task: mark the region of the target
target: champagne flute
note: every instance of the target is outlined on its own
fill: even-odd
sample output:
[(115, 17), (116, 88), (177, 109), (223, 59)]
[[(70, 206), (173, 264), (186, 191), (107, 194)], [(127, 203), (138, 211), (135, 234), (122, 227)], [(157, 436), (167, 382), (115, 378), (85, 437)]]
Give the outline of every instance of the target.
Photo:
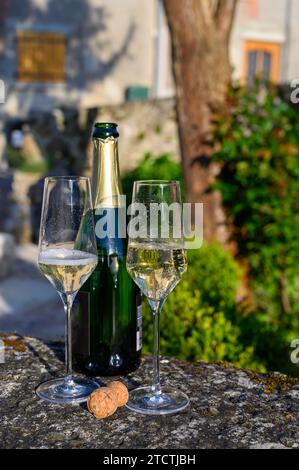
[[(180, 281), (182, 275), (187, 269), (187, 262), (184, 244), (180, 187), (178, 182), (164, 181), (138, 181), (134, 185), (131, 215), (136, 211), (140, 214), (136, 224), (132, 218), (129, 227), (129, 240), (127, 260), (127, 270), (148, 300), (153, 314), (153, 346), (154, 352), (153, 383), (151, 387), (141, 387), (131, 391), (129, 402), (127, 406), (130, 410), (148, 415), (161, 415), (172, 414), (184, 410), (189, 404), (189, 399), (183, 392), (169, 387), (162, 387), (160, 383), (160, 316), (163, 305), (170, 293)], [(171, 207), (175, 210), (170, 212)]]
[(41, 271), (57, 291), (61, 298), (64, 305), (66, 317), (66, 376), (43, 383), (36, 390), (37, 395), (42, 399), (50, 402), (63, 404), (84, 402), (93, 391), (100, 387), (96, 382), (80, 377), (72, 376), (72, 357), (71, 312), (74, 301), (79, 290), (95, 269), (98, 261), (94, 224), (91, 207), (91, 194), (89, 178), (79, 177), (53, 177), (45, 180), (42, 216), (41, 220), (38, 263)]

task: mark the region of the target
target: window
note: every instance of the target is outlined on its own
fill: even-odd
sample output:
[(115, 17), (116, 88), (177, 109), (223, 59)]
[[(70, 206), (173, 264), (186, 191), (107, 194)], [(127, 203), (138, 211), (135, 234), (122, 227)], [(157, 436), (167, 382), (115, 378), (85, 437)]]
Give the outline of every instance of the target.
[(26, 31), (19, 31), (17, 35), (18, 73), (18, 80), (25, 82), (49, 82), (56, 83), (65, 81), (65, 65), (66, 39), (64, 35), (60, 33), (32, 32)]
[(255, 41), (247, 41), (245, 44), (245, 60), (244, 81), (251, 84), (256, 77), (266, 81), (270, 80), (275, 83), (279, 82), (280, 74), (280, 44)]

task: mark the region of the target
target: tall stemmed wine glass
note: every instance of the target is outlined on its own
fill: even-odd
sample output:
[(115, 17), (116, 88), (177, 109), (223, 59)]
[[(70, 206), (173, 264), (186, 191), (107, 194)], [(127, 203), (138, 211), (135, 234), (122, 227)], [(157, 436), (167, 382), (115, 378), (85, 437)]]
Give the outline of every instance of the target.
[(85, 401), (92, 391), (100, 386), (95, 382), (84, 378), (72, 376), (72, 356), (71, 311), (77, 293), (96, 267), (98, 260), (93, 217), (91, 207), (91, 194), (89, 178), (79, 177), (55, 177), (45, 179), (44, 198), (40, 231), (39, 252), (38, 262), (40, 269), (57, 291), (63, 301), (66, 317), (66, 376), (43, 383), (37, 388), (36, 393), (40, 398), (53, 403), (80, 403)]
[[(170, 181), (139, 181), (134, 184), (133, 198), (131, 212), (132, 218), (129, 229), (129, 240), (127, 262), (127, 269), (131, 276), (148, 300), (153, 314), (153, 346), (154, 350), (153, 383), (151, 387), (141, 387), (131, 391), (129, 402), (127, 406), (130, 410), (149, 415), (160, 415), (173, 414), (186, 408), (189, 403), (188, 397), (181, 391), (168, 387), (161, 386), (160, 381), (160, 316), (163, 305), (170, 293), (180, 281), (182, 274), (187, 270), (187, 261), (184, 246), (181, 197), (179, 183)], [(140, 214), (134, 223), (134, 211)]]

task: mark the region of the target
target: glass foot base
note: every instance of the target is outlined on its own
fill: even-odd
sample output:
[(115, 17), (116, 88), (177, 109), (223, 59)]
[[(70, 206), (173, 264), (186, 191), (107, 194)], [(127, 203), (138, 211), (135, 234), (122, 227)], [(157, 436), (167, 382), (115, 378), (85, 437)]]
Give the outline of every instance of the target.
[(86, 402), (90, 394), (95, 390), (99, 388), (99, 384), (91, 380), (78, 377), (55, 379), (41, 384), (36, 390), (37, 396), (43, 400), (56, 404), (73, 404)]
[(135, 412), (148, 415), (168, 415), (177, 413), (187, 408), (190, 402), (189, 398), (182, 392), (168, 387), (162, 387), (161, 393), (155, 395), (151, 387), (141, 387), (130, 392), (129, 401), (127, 405), (128, 409)]

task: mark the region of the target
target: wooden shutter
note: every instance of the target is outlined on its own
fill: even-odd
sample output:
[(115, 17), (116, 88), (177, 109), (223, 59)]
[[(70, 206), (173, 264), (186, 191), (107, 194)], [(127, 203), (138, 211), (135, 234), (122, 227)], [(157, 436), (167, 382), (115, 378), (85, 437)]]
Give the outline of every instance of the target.
[(65, 65), (66, 43), (66, 39), (64, 35), (60, 33), (34, 32), (23, 31), (18, 31), (17, 36), (18, 64), (18, 80), (25, 82), (51, 82), (56, 83), (65, 81)]

